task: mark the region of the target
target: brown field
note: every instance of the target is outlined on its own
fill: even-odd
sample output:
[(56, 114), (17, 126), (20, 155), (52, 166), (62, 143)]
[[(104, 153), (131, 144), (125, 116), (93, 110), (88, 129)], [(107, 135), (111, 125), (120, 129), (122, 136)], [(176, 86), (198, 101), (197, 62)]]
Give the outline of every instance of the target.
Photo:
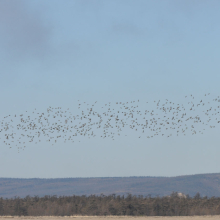
[(212, 220), (220, 220), (220, 215), (217, 215), (213, 216), (184, 216), (178, 217), (180, 216), (166, 217), (157, 216), (153, 217), (142, 217), (122, 216), (69, 216), (60, 217), (50, 216), (28, 217), (8, 216), (0, 216), (0, 220), (7, 220), (11, 219), (16, 220), (30, 220), (28, 219), (35, 220), (60, 220), (58, 219), (67, 220), (74, 220), (72, 219), (79, 220), (90, 220), (88, 219), (97, 220), (136, 220), (134, 219), (141, 220), (207, 220), (205, 219)]

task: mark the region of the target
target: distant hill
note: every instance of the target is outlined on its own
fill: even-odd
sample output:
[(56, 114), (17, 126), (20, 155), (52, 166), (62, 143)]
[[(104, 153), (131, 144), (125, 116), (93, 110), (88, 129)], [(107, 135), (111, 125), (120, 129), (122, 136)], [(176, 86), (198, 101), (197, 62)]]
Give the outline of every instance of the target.
[(15, 196), (19, 197), (32, 196), (37, 196), (41, 197), (47, 195), (67, 196), (76, 195), (89, 195), (94, 194), (98, 195), (102, 194), (107, 195), (111, 194), (126, 195), (129, 193), (135, 195), (141, 195), (146, 196), (150, 194), (152, 197), (169, 195), (173, 192), (181, 192), (193, 196), (198, 192), (199, 192), (201, 196), (216, 197), (220, 197), (220, 172), (215, 174), (202, 174), (182, 176), (172, 177), (114, 177), (92, 178), (67, 178), (45, 179), (35, 178), (31, 179), (9, 178), (0, 178), (0, 197), (7, 198), (11, 198)]

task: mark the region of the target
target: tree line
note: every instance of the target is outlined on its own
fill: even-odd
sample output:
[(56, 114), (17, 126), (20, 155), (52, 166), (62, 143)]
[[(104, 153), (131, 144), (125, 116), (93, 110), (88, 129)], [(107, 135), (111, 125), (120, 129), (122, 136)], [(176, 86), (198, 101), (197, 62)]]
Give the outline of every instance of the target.
[(0, 215), (4, 216), (8, 215), (13, 216), (61, 216), (82, 215), (97, 216), (116, 215), (121, 216), (125, 215), (136, 216), (181, 216), (204, 215), (220, 215), (220, 197), (201, 197), (199, 193), (198, 193), (193, 197), (188, 196), (179, 198), (178, 193), (172, 193), (171, 196), (161, 197), (141, 196), (137, 196), (129, 194), (126, 196), (118, 196), (114, 194), (106, 196), (105, 195), (75, 196), (77, 195), (60, 197), (54, 196), (47, 196), (41, 197), (35, 196), (33, 197), (27, 196), (23, 198), (16, 197), (8, 199), (0, 198)]

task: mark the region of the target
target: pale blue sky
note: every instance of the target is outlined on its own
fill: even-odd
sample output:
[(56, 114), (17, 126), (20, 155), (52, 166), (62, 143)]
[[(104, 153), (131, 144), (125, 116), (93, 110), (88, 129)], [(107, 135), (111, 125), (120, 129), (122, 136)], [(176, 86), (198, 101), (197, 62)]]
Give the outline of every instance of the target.
[[(42, 112), (49, 106), (66, 108), (70, 108), (73, 113), (77, 112), (78, 101), (92, 103), (98, 101), (100, 106), (110, 102), (139, 100), (143, 102), (168, 99), (180, 104), (185, 102), (185, 96), (192, 94), (199, 99), (203, 99), (205, 93), (211, 93), (210, 100), (219, 95), (220, 70), (219, 53), (220, 44), (219, 13), (220, 1), (192, 0), (88, 0), (0, 0), (0, 92), (1, 106), (0, 117), (17, 114), (36, 109)], [(79, 143), (58, 143), (52, 146), (45, 141), (37, 144), (30, 144), (24, 151), (18, 152), (15, 146), (10, 149), (1, 142), (0, 163), (0, 177), (41, 177), (45, 178), (66, 177), (134, 176), (172, 176), (190, 174), (219, 172), (220, 162), (218, 158), (220, 154), (219, 141), (219, 125), (215, 129), (207, 130), (202, 134), (168, 138), (158, 137), (151, 139), (143, 138), (139, 139), (135, 133), (126, 130), (128, 136), (120, 136), (114, 140), (97, 138), (89, 139), (83, 137)], [(153, 103), (150, 108), (155, 109)], [(146, 109), (140, 107), (141, 112)]]

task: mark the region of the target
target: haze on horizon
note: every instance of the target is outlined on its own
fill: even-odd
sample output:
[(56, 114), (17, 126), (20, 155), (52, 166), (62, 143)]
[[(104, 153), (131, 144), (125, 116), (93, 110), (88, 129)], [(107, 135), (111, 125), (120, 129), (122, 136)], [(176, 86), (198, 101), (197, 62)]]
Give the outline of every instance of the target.
[[(220, 95), (219, 86), (220, 77), (219, 70), (219, 39), (220, 31), (218, 27), (220, 16), (218, 9), (220, 5), (219, 1), (203, 1), (189, 0), (185, 1), (165, 0), (148, 1), (144, 0), (108, 0), (104, 1), (98, 0), (66, 0), (62, 1), (54, 0), (0, 0), (0, 72), (1, 102), (0, 121), (7, 115), (21, 114), (32, 111), (45, 112), (49, 106), (65, 109), (69, 108), (73, 115), (77, 115), (79, 111), (78, 107), (79, 103), (89, 103), (89, 106), (97, 101), (97, 111), (102, 111), (101, 107), (110, 102), (116, 110), (115, 102), (128, 102), (140, 100), (140, 103), (149, 103), (147, 107), (152, 110), (156, 107), (154, 101), (164, 102), (168, 100), (180, 104), (187, 104), (185, 96), (189, 97), (193, 95), (197, 101), (204, 99), (204, 95), (210, 93), (210, 101), (207, 97), (207, 103)], [(84, 177), (137, 176), (174, 176), (204, 173), (219, 173), (220, 161), (217, 157), (220, 153), (219, 142), (219, 125), (212, 129), (207, 129), (201, 134), (181, 136), (175, 136), (168, 138), (160, 136), (151, 139), (139, 138), (136, 132), (125, 130), (123, 134), (114, 139), (104, 139), (99, 136), (89, 139), (81, 136), (79, 143), (62, 142), (52, 145), (45, 140), (37, 144), (31, 143), (23, 150), (18, 153), (16, 147), (9, 148), (3, 144), (3, 136), (0, 132), (1, 143), (0, 162), (0, 177), (33, 178)], [(145, 105), (138, 105), (141, 112), (145, 111)]]

